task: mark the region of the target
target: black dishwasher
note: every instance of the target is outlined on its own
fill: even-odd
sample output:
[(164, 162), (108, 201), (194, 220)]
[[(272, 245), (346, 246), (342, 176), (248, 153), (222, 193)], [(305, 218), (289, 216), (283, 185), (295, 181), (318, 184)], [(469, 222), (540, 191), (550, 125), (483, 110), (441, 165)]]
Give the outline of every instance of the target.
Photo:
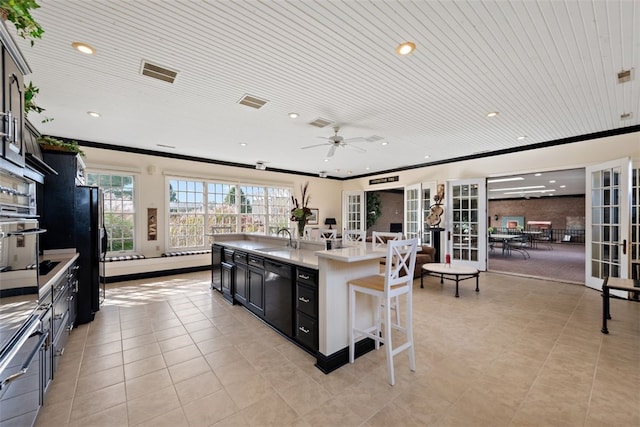
[(264, 276), (265, 296), (265, 320), (289, 337), (293, 337), (293, 294), (292, 290), (293, 286), (292, 280), (293, 272), (293, 268), (291, 265), (275, 262), (271, 260), (265, 259), (264, 264), (265, 278)]

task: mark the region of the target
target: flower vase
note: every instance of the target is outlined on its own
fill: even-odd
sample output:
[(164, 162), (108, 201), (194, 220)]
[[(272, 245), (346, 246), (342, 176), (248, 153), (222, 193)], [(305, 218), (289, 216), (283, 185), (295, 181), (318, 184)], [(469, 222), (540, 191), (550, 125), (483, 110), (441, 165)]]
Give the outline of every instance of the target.
[(303, 238), (304, 236), (304, 230), (306, 225), (306, 221), (305, 219), (301, 219), (297, 221), (298, 234), (299, 238)]

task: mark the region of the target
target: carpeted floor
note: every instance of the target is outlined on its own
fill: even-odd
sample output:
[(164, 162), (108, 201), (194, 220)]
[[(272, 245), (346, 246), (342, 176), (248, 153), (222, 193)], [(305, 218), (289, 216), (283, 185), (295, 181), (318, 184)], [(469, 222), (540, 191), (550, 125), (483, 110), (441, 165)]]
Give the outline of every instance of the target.
[(551, 245), (552, 250), (545, 246), (540, 246), (536, 249), (530, 248), (526, 249), (531, 258), (525, 258), (521, 252), (513, 251), (510, 256), (503, 256), (501, 249), (497, 247), (489, 253), (488, 270), (494, 272), (502, 272), (549, 279), (556, 281), (585, 284), (585, 249), (583, 245), (555, 243)]

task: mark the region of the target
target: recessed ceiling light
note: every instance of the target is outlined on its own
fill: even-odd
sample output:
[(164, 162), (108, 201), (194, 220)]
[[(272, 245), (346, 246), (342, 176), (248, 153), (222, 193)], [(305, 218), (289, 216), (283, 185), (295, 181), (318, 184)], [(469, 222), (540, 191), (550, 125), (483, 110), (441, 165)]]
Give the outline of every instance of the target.
[(566, 185), (560, 185), (560, 188), (566, 188)]
[(430, 157), (430, 155), (425, 155), (424, 157), (425, 159), (429, 159)]
[(538, 177), (542, 175), (541, 173), (536, 173), (534, 176)]
[(74, 42), (71, 44), (73, 48), (85, 54), (89, 54), (90, 55), (95, 53), (95, 49), (92, 47), (84, 43), (76, 42)]
[(556, 190), (554, 189), (548, 189), (544, 190), (534, 190), (522, 191), (508, 192), (502, 193), (506, 195), (509, 194), (521, 194), (540, 193), (548, 193), (553, 192)]
[(502, 182), (517, 181), (524, 180), (524, 178), (522, 177), (509, 177), (511, 178), (507, 178), (489, 179), (486, 181), (489, 183), (497, 183)]
[(545, 188), (545, 186), (543, 185), (539, 185), (535, 186), (525, 186), (521, 187), (501, 188), (493, 189), (487, 190), (491, 192), (504, 191), (527, 190), (532, 189)]
[(294, 119), (295, 119), (299, 117), (298, 113), (292, 112), (288, 114), (289, 118)]
[(89, 111), (86, 113), (90, 116), (95, 118), (99, 118), (101, 115), (100, 113), (91, 111)]
[(397, 46), (396, 51), (398, 54), (403, 56), (407, 55), (411, 53), (415, 50), (416, 46), (413, 42), (403, 42)]
[(549, 183), (556, 183), (556, 180), (550, 180)]
[(526, 136), (519, 136), (518, 135), (517, 140), (522, 140), (526, 139)]
[(370, 170), (370, 167), (366, 167), (365, 170)]
[(247, 143), (243, 142), (239, 143), (239, 145), (243, 147), (247, 146)]
[(325, 157), (324, 162), (329, 162), (329, 160), (330, 159), (326, 158)]
[(493, 112), (491, 112), (487, 113), (487, 117), (494, 117), (498, 115), (500, 113), (496, 111)]
[(385, 141), (380, 144), (384, 146), (388, 145), (388, 143), (389, 142)]
[(348, 174), (352, 174), (353, 173), (350, 169), (350, 171), (348, 171)]

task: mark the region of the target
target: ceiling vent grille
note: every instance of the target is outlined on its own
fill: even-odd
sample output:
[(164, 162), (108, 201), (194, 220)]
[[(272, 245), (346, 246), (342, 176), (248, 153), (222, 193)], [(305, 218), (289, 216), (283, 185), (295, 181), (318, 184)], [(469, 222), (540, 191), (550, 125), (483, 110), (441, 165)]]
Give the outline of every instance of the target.
[(146, 76), (173, 84), (177, 75), (177, 72), (166, 68), (143, 61), (142, 66), (141, 74)]
[(245, 94), (239, 101), (238, 103), (252, 108), (259, 109), (264, 106), (267, 102), (268, 101), (264, 100), (248, 95)]
[(310, 125), (321, 128), (325, 127), (333, 122), (323, 118), (318, 118), (313, 121), (309, 123)]
[(631, 80), (631, 70), (625, 70), (623, 71), (622, 71), (617, 74), (618, 79), (618, 83), (623, 83), (627, 82)]
[(385, 139), (382, 137), (377, 135), (373, 135), (371, 136), (366, 138), (366, 141), (369, 142), (375, 142)]

